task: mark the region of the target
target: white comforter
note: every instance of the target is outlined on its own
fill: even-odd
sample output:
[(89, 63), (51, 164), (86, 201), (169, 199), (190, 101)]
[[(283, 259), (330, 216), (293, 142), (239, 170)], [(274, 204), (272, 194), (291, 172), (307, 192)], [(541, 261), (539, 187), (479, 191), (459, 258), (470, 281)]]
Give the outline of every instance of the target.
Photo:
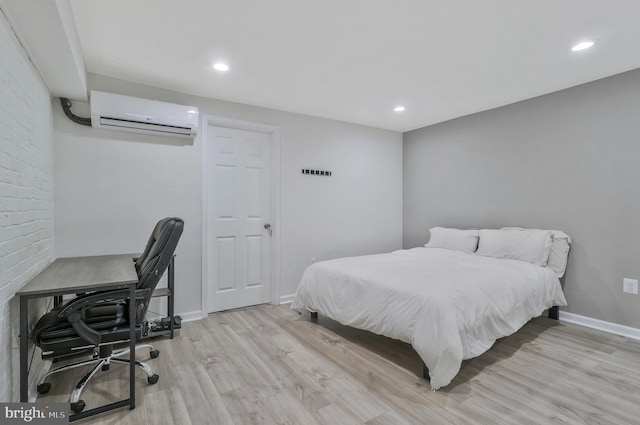
[(305, 270), (291, 307), (295, 309), (308, 308), (346, 325), (394, 338), (411, 344), (429, 368), (432, 388), (436, 389), (448, 385), (460, 369), (462, 360), (475, 357), (487, 351), (497, 339), (512, 334), (532, 318), (540, 315), (549, 307), (567, 305), (558, 277), (549, 269), (516, 260), (497, 259), (438, 248), (414, 248), (385, 254), (343, 258), (315, 263)]

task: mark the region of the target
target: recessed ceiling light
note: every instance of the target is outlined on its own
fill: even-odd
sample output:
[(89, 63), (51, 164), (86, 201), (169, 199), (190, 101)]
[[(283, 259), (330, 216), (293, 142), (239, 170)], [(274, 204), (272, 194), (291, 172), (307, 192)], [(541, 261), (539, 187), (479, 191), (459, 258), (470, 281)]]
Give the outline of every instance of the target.
[(227, 64), (220, 62), (213, 64), (213, 68), (219, 71), (225, 72), (229, 70), (229, 66)]
[(187, 112), (187, 113), (192, 114), (196, 114), (199, 112), (195, 110), (190, 110), (188, 111)]
[(399, 105), (393, 108), (395, 109), (392, 109), (396, 112), (401, 112), (405, 111), (406, 108), (403, 106)]
[(575, 52), (585, 50), (593, 46), (595, 43), (596, 42), (590, 40), (588, 41), (581, 42), (573, 46), (571, 50)]

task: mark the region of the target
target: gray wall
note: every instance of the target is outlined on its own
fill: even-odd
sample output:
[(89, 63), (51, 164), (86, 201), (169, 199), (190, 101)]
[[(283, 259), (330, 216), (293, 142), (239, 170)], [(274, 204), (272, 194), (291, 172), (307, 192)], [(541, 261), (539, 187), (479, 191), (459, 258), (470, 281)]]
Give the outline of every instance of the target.
[[(202, 113), (280, 126), (281, 177), (281, 296), (284, 301), (295, 292), (301, 275), (313, 256), (319, 260), (343, 256), (384, 252), (401, 248), (402, 220), (402, 133), (194, 96), (90, 74), (88, 80), (90, 89), (197, 106)], [(176, 215), (185, 219), (185, 230), (177, 250), (176, 283), (180, 288), (176, 301), (176, 312), (198, 314), (201, 308), (202, 226), (202, 140), (175, 143), (172, 139), (82, 127), (68, 120), (56, 104), (54, 114), (56, 134), (55, 157), (56, 235), (56, 252), (57, 256), (92, 255), (122, 252), (136, 252), (142, 249), (155, 222), (163, 216)], [(330, 178), (312, 178), (300, 174), (302, 167), (333, 170)], [(88, 114), (86, 106), (79, 103), (72, 108), (80, 115)]]
[(433, 226), (492, 228), (507, 226), (558, 229), (566, 231), (573, 239), (565, 287), (569, 305), (564, 311), (633, 327), (640, 328), (640, 295), (622, 294), (623, 277), (640, 279), (640, 94), (640, 69), (544, 96), (409, 132), (404, 135), (404, 183), (403, 242), (405, 249), (424, 244), (428, 238), (428, 229)]

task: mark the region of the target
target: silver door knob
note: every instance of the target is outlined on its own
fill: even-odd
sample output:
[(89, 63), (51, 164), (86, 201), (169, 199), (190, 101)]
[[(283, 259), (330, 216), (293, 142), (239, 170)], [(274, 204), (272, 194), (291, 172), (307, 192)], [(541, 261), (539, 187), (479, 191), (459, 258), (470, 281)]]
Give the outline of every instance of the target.
[(264, 227), (268, 232), (271, 237), (272, 234), (272, 229), (270, 224), (265, 222)]

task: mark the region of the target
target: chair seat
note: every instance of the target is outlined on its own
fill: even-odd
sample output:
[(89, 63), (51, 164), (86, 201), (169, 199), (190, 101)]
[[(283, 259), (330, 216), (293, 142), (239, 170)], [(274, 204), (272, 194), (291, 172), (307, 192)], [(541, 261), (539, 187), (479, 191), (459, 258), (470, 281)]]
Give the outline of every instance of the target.
[[(45, 357), (56, 357), (75, 352), (74, 348), (88, 345), (75, 331), (67, 319), (58, 317), (59, 307), (42, 316), (34, 328), (35, 343), (45, 352), (52, 352)], [(129, 339), (129, 324), (126, 304), (109, 304), (86, 309), (84, 322), (91, 328), (101, 332), (102, 344), (115, 342)], [(142, 328), (137, 325), (136, 330), (137, 339), (141, 337)]]

